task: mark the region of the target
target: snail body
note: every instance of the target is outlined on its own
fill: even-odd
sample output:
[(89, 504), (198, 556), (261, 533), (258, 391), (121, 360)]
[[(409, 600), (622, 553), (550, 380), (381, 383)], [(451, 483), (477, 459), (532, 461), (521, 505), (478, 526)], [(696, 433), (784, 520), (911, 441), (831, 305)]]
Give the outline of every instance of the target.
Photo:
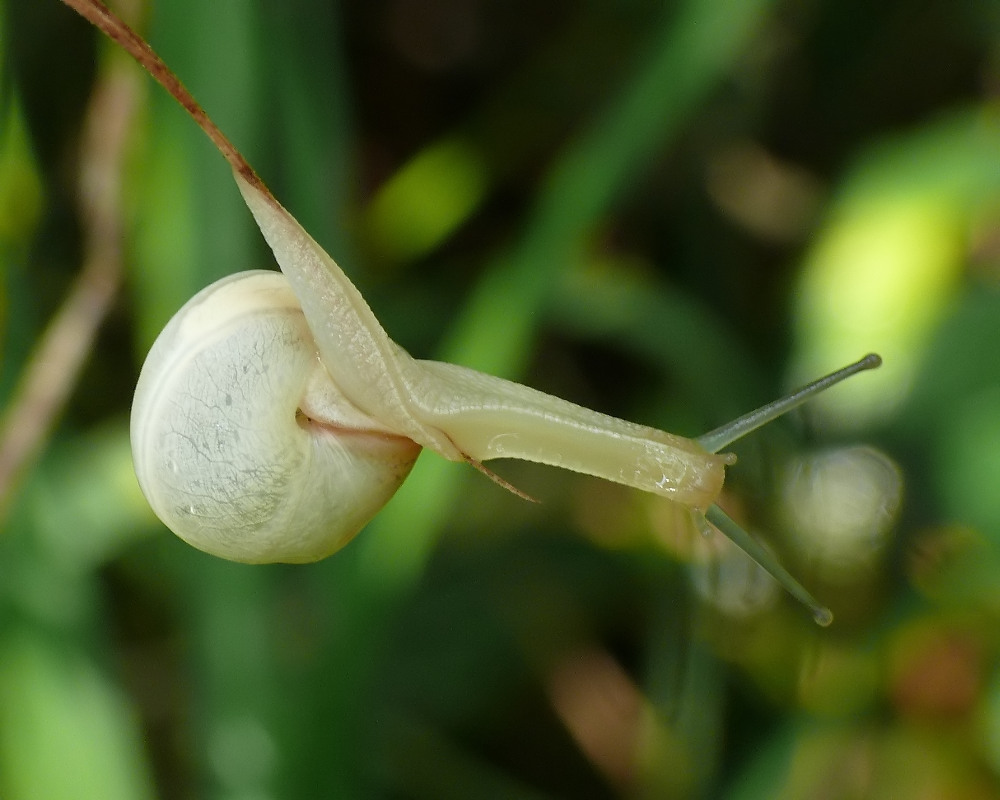
[(732, 455), (719, 454), (730, 443), (855, 373), (879, 366), (881, 360), (873, 354), (694, 440), (610, 417), (520, 385), (459, 366), (414, 359), (388, 336), (348, 277), (275, 198), (247, 162), (148, 44), (97, 0), (63, 0), (119, 44), (175, 97), (229, 162), (239, 189), (284, 274), (256, 272), (233, 274), (202, 291), (180, 310), (157, 339), (141, 372), (132, 409), (131, 430), (136, 476), (154, 511), (171, 530), (195, 546), (224, 558), (247, 562), (306, 562), (323, 558), (345, 544), (385, 504), (406, 477), (422, 447), (447, 459), (470, 463), (506, 486), (481, 463), (494, 458), (519, 458), (586, 473), (660, 495), (689, 509), (693, 521), (704, 530), (713, 525), (735, 541), (827, 625), (831, 615), (755, 541), (716, 505)]
[(131, 433), (135, 469), (142, 490), (160, 519), (181, 538), (204, 551), (232, 560), (304, 562), (323, 558), (344, 545), (388, 500), (408, 474), (422, 446), (450, 460), (476, 464), (495, 458), (519, 458), (582, 472), (659, 494), (702, 513), (716, 501), (732, 456), (712, 454), (695, 441), (605, 415), (507, 380), (455, 365), (414, 359), (389, 338), (355, 288), (336, 264), (279, 204), (237, 176), (237, 182), (286, 274), (254, 270), (229, 276), (204, 289), (180, 309), (156, 340), (141, 371), (132, 408)]
[(154, 511), (180, 538), (209, 553), (239, 562), (310, 562), (331, 554), (348, 542), (388, 500), (405, 479), (422, 447), (447, 459), (471, 463), (510, 489), (481, 463), (494, 458), (517, 458), (574, 470), (661, 495), (687, 508), (696, 526), (723, 530), (827, 625), (832, 617), (782, 566), (715, 504), (734, 456), (718, 453), (727, 445), (847, 377), (882, 363), (873, 354), (694, 440), (611, 417), (521, 385), (456, 365), (414, 359), (390, 338), (341, 268), (276, 200), (250, 170), (233, 169), (236, 181), (283, 273), (241, 272), (207, 287), (180, 310), (157, 339), (142, 370), (132, 410), (131, 431), (137, 478)]

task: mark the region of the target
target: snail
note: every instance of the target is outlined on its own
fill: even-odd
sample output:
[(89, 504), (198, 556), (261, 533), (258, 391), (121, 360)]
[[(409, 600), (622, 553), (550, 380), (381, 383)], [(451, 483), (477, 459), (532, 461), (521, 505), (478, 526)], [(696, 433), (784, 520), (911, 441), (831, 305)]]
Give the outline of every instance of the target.
[(601, 414), (519, 384), (455, 365), (413, 358), (387, 335), (350, 279), (278, 201), (148, 44), (96, 0), (63, 0), (120, 44), (177, 98), (228, 160), (241, 193), (283, 272), (252, 271), (230, 275), (198, 293), (175, 315), (155, 342), (140, 373), (132, 409), (131, 432), (135, 473), (152, 509), (175, 534), (204, 551), (239, 562), (310, 562), (326, 557), (344, 545), (381, 509), (407, 476), (422, 448), (450, 460), (469, 463), (512, 490), (482, 463), (497, 458), (522, 459), (577, 471), (656, 494), (686, 507), (702, 530), (714, 525), (735, 541), (826, 623), (831, 617), (767, 552), (716, 505), (732, 455), (719, 453), (730, 443), (849, 376), (880, 365), (874, 354), (694, 440)]

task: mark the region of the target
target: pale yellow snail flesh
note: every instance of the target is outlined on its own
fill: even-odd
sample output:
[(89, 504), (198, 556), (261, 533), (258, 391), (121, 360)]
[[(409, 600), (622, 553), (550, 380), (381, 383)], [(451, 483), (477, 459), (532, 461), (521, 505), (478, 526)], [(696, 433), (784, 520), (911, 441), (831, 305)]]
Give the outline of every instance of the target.
[[(339, 267), (274, 200), (238, 177), (239, 185), (288, 276), (260, 271), (232, 275), (203, 290), (177, 313), (154, 344), (141, 373), (133, 405), (131, 432), (138, 482), (158, 515), (179, 537), (204, 550), (239, 562), (311, 561), (328, 555), (348, 541), (384, 504), (406, 476), (422, 445), (452, 460), (477, 463), (494, 458), (521, 458), (584, 472), (650, 491), (704, 512), (720, 492), (728, 457), (711, 454), (694, 441), (604, 415), (515, 383), (450, 364), (416, 360), (391, 341)], [(308, 299), (303, 310), (293, 289)]]

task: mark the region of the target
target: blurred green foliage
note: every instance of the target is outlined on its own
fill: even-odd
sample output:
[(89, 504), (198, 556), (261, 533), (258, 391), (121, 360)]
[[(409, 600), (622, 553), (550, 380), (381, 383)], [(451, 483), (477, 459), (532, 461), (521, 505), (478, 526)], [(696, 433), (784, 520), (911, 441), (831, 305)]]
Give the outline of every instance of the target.
[[(126, 11), (299, 220), (344, 265), (392, 336), (416, 355), (459, 361), (624, 417), (688, 435), (699, 434), (805, 380), (877, 349), (887, 364), (740, 445), (724, 500), (836, 614), (834, 626), (822, 631), (736, 551), (688, 532), (668, 503), (594, 480), (525, 464), (501, 464), (500, 472), (544, 503), (528, 505), (470, 470), (426, 455), (386, 510), (345, 551), (315, 566), (248, 567), (220, 562), (179, 542), (153, 519), (132, 477), (127, 437), (128, 402), (143, 355), (164, 322), (195, 291), (222, 274), (272, 263), (220, 157), (184, 113), (151, 81), (139, 82), (123, 180), (124, 284), (64, 412), (9, 503), (0, 544), (0, 795), (6, 800), (65, 798), (984, 798), (1000, 796), (1000, 132), (1000, 7), (990, 0), (751, 2), (350, 0), (158, 0)], [(79, 271), (87, 230), (77, 202), (83, 119), (93, 90), (117, 64), (113, 49), (56, 0), (0, 1), (0, 396), (7, 407), (38, 339)]]

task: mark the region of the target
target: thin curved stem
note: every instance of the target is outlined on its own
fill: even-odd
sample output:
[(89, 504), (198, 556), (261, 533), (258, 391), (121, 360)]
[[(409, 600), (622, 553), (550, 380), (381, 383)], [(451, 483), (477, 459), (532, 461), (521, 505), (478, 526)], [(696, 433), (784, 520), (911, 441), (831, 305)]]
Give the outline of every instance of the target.
[(114, 304), (122, 274), (121, 245), (121, 171), (129, 132), (138, 104), (138, 92), (133, 73), (116, 62), (100, 77), (88, 109), (82, 151), (78, 201), (85, 234), (83, 265), (64, 300), (32, 352), (0, 422), (0, 525), (10, 509), (12, 499), (32, 465), (38, 458), (79, 379), (103, 321)]
[(180, 80), (146, 41), (98, 0), (62, 0), (65, 4), (77, 12), (125, 50), (130, 55), (179, 102), (214, 144), (235, 172), (273, 200), (273, 196), (240, 152), (215, 124)]

